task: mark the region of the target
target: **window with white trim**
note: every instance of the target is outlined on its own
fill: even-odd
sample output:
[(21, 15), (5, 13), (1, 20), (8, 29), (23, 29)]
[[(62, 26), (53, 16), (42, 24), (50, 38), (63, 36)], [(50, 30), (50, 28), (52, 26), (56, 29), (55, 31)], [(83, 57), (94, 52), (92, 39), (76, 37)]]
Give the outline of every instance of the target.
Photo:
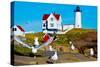
[(54, 23), (50, 23), (50, 27), (54, 27)]

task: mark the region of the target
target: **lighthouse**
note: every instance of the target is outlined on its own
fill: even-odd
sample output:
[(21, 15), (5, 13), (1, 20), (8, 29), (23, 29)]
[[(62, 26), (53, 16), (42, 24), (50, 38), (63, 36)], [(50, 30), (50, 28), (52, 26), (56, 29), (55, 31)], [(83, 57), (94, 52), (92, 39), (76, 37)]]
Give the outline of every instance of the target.
[(75, 28), (82, 28), (81, 19), (81, 11), (79, 6), (77, 6), (75, 10)]

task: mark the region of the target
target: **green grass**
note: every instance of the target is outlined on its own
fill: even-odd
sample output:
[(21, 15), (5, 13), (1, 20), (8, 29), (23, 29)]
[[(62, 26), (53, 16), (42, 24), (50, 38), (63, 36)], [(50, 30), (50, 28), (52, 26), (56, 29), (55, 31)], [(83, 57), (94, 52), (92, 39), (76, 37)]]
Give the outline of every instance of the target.
[(38, 37), (40, 45), (42, 42), (42, 38), (44, 34), (45, 33), (39, 32), (38, 33), (30, 34), (25, 34), (26, 41), (25, 42), (27, 43), (34, 44), (34, 41), (35, 37)]
[(30, 49), (26, 47), (15, 45), (14, 46), (14, 54), (18, 55), (27, 56), (33, 57), (34, 56), (43, 56), (43, 51), (42, 50), (38, 50), (38, 53), (33, 54), (31, 49)]
[[(84, 35), (88, 32), (97, 32), (95, 30), (85, 29), (73, 29), (71, 30), (65, 34), (56, 34), (57, 36), (57, 40), (50, 44), (51, 45), (54, 47), (58, 46), (62, 46), (67, 48), (71, 45), (69, 45), (69, 40), (82, 39), (80, 38), (84, 37)], [(31, 46), (32, 45), (34, 44), (34, 38), (37, 37), (39, 38), (39, 43), (42, 44), (42, 38), (44, 34), (45, 33), (40, 32), (38, 33), (30, 34), (26, 34), (25, 37), (26, 38), (25, 43), (29, 44), (29, 42)], [(30, 56), (31, 53), (32, 55), (31, 49), (25, 48), (27, 47), (18, 46), (14, 46), (15, 55), (16, 54), (23, 55)], [(43, 51), (40, 51), (36, 54), (39, 55), (40, 54), (41, 56), (42, 52)]]
[(68, 33), (64, 34), (67, 36), (68, 40), (71, 40), (80, 39), (85, 36), (86, 33), (91, 32), (97, 32), (95, 30), (89, 29), (74, 29), (70, 30)]
[(26, 47), (14, 45), (14, 48), (15, 54), (21, 55), (28, 56), (31, 54), (31, 49), (30, 49)]

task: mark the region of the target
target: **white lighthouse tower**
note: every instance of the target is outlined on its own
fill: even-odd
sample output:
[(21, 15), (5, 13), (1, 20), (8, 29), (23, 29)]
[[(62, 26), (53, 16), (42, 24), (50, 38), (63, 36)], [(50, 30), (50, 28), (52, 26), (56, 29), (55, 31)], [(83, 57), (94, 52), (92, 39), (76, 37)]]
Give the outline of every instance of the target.
[(81, 19), (81, 11), (79, 6), (77, 6), (75, 10), (75, 28), (82, 28)]

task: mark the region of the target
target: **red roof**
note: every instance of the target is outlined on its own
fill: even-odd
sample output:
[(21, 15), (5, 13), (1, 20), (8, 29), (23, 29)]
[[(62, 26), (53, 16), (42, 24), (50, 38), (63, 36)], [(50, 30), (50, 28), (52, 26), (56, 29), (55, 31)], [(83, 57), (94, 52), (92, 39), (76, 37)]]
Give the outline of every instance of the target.
[(60, 14), (53, 14), (57, 20), (59, 20)]
[(26, 32), (25, 31), (21, 26), (17, 25), (17, 26), (22, 32)]
[(46, 20), (49, 16), (51, 14), (46, 14), (43, 16), (43, 20)]
[[(43, 20), (47, 20), (47, 18), (51, 15), (49, 14), (44, 14), (43, 18), (41, 19)], [(60, 14), (53, 14), (57, 20), (59, 20)]]

